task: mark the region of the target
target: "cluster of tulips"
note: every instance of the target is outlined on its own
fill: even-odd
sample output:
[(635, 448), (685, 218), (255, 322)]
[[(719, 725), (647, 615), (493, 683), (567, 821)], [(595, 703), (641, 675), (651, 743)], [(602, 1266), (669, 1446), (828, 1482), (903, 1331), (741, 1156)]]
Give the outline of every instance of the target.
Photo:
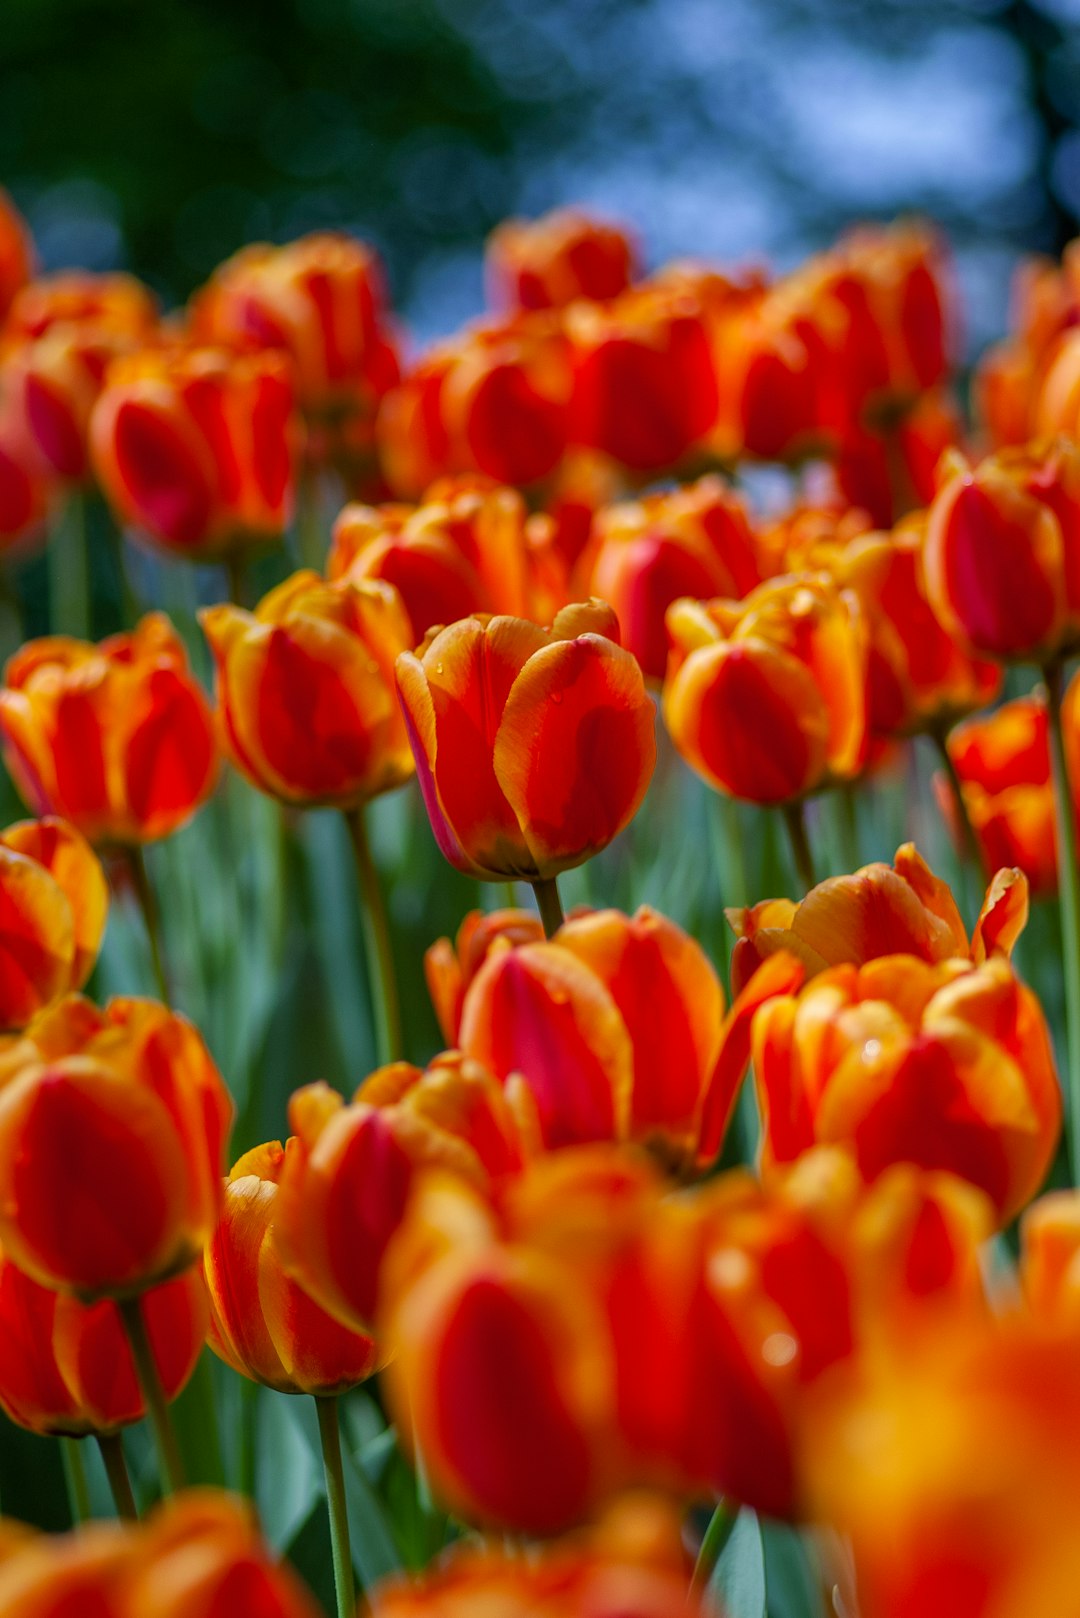
[[(675, 1618), (687, 1612), (765, 1618), (752, 1574), (764, 1524), (786, 1524), (802, 1576), (799, 1618), (1052, 1618), (1074, 1611), (1080, 1560), (1080, 694), (1065, 679), (1080, 642), (1080, 283), (1075, 256), (1024, 271), (1014, 334), (980, 366), (970, 427), (949, 393), (954, 301), (943, 244), (921, 224), (862, 229), (784, 278), (678, 263), (644, 278), (626, 234), (573, 211), (499, 228), (489, 246), (491, 315), (423, 356), (406, 358), (371, 249), (342, 235), (243, 249), (171, 316), (127, 275), (34, 277), (30, 237), (8, 202), (0, 218), (0, 563), (49, 547), (54, 634), (20, 644), (2, 674), (0, 742), (29, 817), (0, 831), (0, 1406), (18, 1425), (62, 1442), (74, 1517), (86, 1516), (85, 1441), (96, 1445), (117, 1513), (56, 1538), (0, 1518), (0, 1612), (7, 1618), (314, 1618), (317, 1601), (262, 1534), (250, 1500), (261, 1454), (249, 1396), (188, 1407), (212, 1428), (240, 1410), (236, 1495), (192, 1486), (170, 1407), (211, 1351), (240, 1381), (316, 1403), (338, 1618), (356, 1614), (357, 1475), (348, 1399), (367, 1384), (410, 1468), (426, 1554), (358, 1593), (373, 1618)], [(170, 1000), (171, 898), (144, 855), (203, 810), (225, 776), (276, 802), (286, 827), (311, 810), (338, 810), (352, 839), (380, 1061), (349, 1098), (317, 1081), (291, 1095), (287, 1136), (229, 1151), (236, 1102), (205, 1038)], [(794, 886), (779, 895), (732, 885), (730, 962), (655, 906), (563, 908), (558, 879), (608, 848), (634, 821), (656, 772), (662, 841), (685, 841), (683, 761), (719, 798), (754, 807), (719, 821), (731, 864), (749, 814), (786, 826)], [(415, 780), (441, 855), (498, 899), (403, 961), (369, 829), (371, 804)], [(122, 573), (130, 544), (198, 574), (214, 697), (198, 679), (198, 647), (148, 601), (97, 640), (76, 510), (104, 498)], [(933, 790), (954, 842), (955, 891), (910, 841), (859, 857), (906, 772), (917, 800), (916, 746), (937, 755)], [(159, 997), (93, 998), (111, 901), (139, 904)], [(1062, 1083), (1041, 998), (1012, 964), (1034, 898), (1058, 899), (1062, 933), (1035, 975), (1068, 1016)], [(402, 970), (424, 978), (445, 1049), (416, 1050), (397, 995)], [(154, 1433), (157, 1479), (130, 1470), (142, 1421)], [(828, 794), (847, 846), (822, 880)], [(764, 502), (756, 462), (780, 463), (787, 504)]]

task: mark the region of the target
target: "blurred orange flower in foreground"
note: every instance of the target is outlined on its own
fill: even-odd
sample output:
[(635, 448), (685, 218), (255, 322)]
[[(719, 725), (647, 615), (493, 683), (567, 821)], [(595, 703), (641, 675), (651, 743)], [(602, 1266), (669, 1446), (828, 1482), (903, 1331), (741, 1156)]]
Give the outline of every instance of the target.
[(489, 236), (485, 252), (485, 266), (490, 302), (513, 309), (536, 309), (562, 307), (582, 298), (600, 302), (610, 301), (629, 288), (637, 265), (637, 247), (625, 231), (574, 208), (559, 208), (536, 220), (507, 219)]
[(40, 1010), (60, 996), (83, 986), (95, 963), (105, 927), (109, 893), (101, 865), (82, 835), (66, 822), (52, 817), (39, 821), (22, 821), (0, 833), (0, 1031), (23, 1026)]
[(187, 821), (213, 789), (217, 772), (217, 752), (209, 703), (190, 672), (183, 645), (167, 617), (152, 612), (131, 631), (94, 644), (54, 636), (28, 642), (7, 662), (0, 698), (0, 730), (6, 761), (21, 795), (34, 813), (63, 815), (93, 843), (140, 844), (168, 836)]

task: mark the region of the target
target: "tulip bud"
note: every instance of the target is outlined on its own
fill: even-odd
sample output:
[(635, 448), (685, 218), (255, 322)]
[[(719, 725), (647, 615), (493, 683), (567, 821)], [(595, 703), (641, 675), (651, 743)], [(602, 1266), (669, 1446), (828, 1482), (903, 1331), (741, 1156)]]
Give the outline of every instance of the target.
[(44, 1285), (72, 1292), (85, 1301), (127, 1297), (182, 1271), (195, 1261), (214, 1227), (221, 1198), (222, 1155), (232, 1116), (232, 1101), (198, 1033), (190, 1023), (150, 1000), (113, 999), (103, 1011), (72, 995), (38, 1017), (25, 1033), (0, 1039), (0, 1239), (13, 1262)]
[(508, 617), (466, 619), (434, 635), (418, 656), (407, 652), (398, 659), (397, 676), (420, 782), (435, 837), (444, 855), (461, 870), (491, 880), (517, 876), (535, 882), (580, 864), (607, 845), (627, 825), (641, 803), (656, 761), (652, 709), (636, 661), (617, 644), (612, 613), (600, 602), (563, 608), (549, 629)]
[(168, 836), (187, 821), (212, 790), (216, 778), (217, 756), (209, 704), (190, 672), (181, 640), (163, 613), (145, 616), (134, 630), (94, 645), (57, 636), (28, 642), (8, 661), (0, 694), (0, 732), (9, 769), (26, 803), (37, 815), (60, 814), (93, 843), (145, 843)]
[(486, 279), (492, 304), (510, 309), (530, 310), (562, 307), (582, 298), (600, 302), (610, 301), (629, 288), (636, 268), (637, 252), (627, 233), (573, 208), (564, 208), (532, 221), (504, 220), (488, 239), (485, 256)]

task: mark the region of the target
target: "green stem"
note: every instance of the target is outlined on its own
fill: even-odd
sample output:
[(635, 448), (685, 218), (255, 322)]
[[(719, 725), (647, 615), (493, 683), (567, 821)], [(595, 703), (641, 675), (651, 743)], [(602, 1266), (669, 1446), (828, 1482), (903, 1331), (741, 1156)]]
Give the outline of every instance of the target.
[(235, 549), (227, 553), (225, 564), (229, 598), (236, 607), (247, 608), (246, 572), (244, 557), (239, 550)]
[(141, 845), (130, 845), (127, 850), (129, 867), (147, 936), (153, 973), (159, 996), (166, 1005), (171, 1005), (171, 1000), (167, 975), (165, 971), (160, 936), (160, 917), (155, 894), (149, 878), (144, 854)]
[(852, 873), (860, 868), (861, 857), (858, 830), (858, 807), (857, 788), (848, 782), (836, 788), (835, 797), (840, 847), (845, 873)]
[(721, 835), (725, 861), (724, 878), (726, 890), (723, 897), (729, 906), (742, 907), (748, 902), (748, 889), (744, 843), (738, 803), (734, 798), (721, 793), (718, 800), (721, 819)]
[(565, 919), (557, 884), (557, 877), (537, 879), (532, 884), (539, 912), (544, 928), (546, 938), (551, 939), (563, 924)]
[(300, 482), (297, 514), (298, 534), (298, 554), (301, 567), (321, 573), (326, 560), (327, 546), (323, 536), (320, 491), (317, 475), (309, 471), (303, 475)]
[(118, 1432), (107, 1434), (97, 1434), (97, 1443), (118, 1517), (124, 1520), (136, 1521), (138, 1514), (127, 1467), (121, 1436)]
[(979, 841), (969, 814), (960, 776), (948, 746), (947, 737), (942, 731), (931, 732), (931, 738), (949, 784), (966, 860), (981, 882), (986, 880), (986, 867)]
[(85, 496), (78, 488), (71, 490), (55, 528), (50, 536), (47, 549), (49, 578), (50, 622), (53, 633), (67, 635), (86, 640), (92, 638), (90, 585), (85, 522)]
[(356, 1596), (354, 1575), (351, 1556), (348, 1519), (343, 1469), (337, 1397), (315, 1396), (317, 1409), (327, 1495), (338, 1618), (354, 1618)]
[(808, 839), (805, 817), (805, 800), (796, 800), (783, 805), (783, 816), (790, 840), (797, 878), (802, 890), (801, 898), (816, 885), (813, 858)]
[(343, 812), (354, 853), (361, 898), (361, 917), (376, 1025), (380, 1063), (402, 1060), (404, 1053), (401, 1017), (388, 915), (376, 865), (370, 847), (363, 806)]
[(718, 1561), (734, 1529), (738, 1515), (738, 1508), (730, 1506), (725, 1499), (721, 1499), (715, 1509), (702, 1540), (691, 1581), (691, 1595), (700, 1600), (707, 1588)]
[(169, 1495), (184, 1487), (184, 1477), (179, 1448), (168, 1405), (149, 1338), (140, 1296), (118, 1300), (117, 1306), (134, 1362), (138, 1383), (143, 1396), (157, 1446), (163, 1494)]
[(60, 1441), (69, 1503), (73, 1524), (77, 1526), (89, 1520), (91, 1512), (88, 1487), (81, 1449), (81, 1440), (64, 1436)]
[(111, 522), (108, 526), (109, 544), (113, 562), (123, 623), (127, 627), (133, 627), (141, 615), (139, 602), (131, 582), (126, 559), (124, 534), (120, 527)]
[(517, 908), (518, 900), (517, 902), (516, 884), (511, 880), (507, 880), (503, 885), (505, 903), (506, 907), (512, 909)]
[(1080, 870), (1078, 866), (1075, 811), (1066, 753), (1062, 717), (1063, 666), (1059, 661), (1047, 666), (1043, 672), (1046, 688), (1055, 812), (1057, 862), (1065, 978), (1068, 1060), (1070, 1155), (1074, 1185), (1080, 1181)]

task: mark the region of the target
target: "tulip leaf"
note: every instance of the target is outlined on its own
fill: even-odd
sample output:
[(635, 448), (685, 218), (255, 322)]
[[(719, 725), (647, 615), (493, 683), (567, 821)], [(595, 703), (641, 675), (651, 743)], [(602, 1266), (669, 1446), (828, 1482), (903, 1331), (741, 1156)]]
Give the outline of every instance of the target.
[(762, 1527), (768, 1596), (768, 1618), (825, 1618), (825, 1610), (814, 1546), (807, 1535), (783, 1523), (769, 1522)]
[(756, 1513), (744, 1507), (740, 1513), (709, 1580), (708, 1595), (716, 1611), (724, 1614), (724, 1618), (767, 1618), (767, 1594), (765, 1553), (761, 1527)]
[(257, 1410), (258, 1452), (256, 1475), (256, 1502), (264, 1531), (269, 1541), (279, 1549), (288, 1551), (322, 1496), (322, 1479), (317, 1436), (314, 1443), (305, 1428), (300, 1407), (310, 1405), (310, 1400), (260, 1391)]

